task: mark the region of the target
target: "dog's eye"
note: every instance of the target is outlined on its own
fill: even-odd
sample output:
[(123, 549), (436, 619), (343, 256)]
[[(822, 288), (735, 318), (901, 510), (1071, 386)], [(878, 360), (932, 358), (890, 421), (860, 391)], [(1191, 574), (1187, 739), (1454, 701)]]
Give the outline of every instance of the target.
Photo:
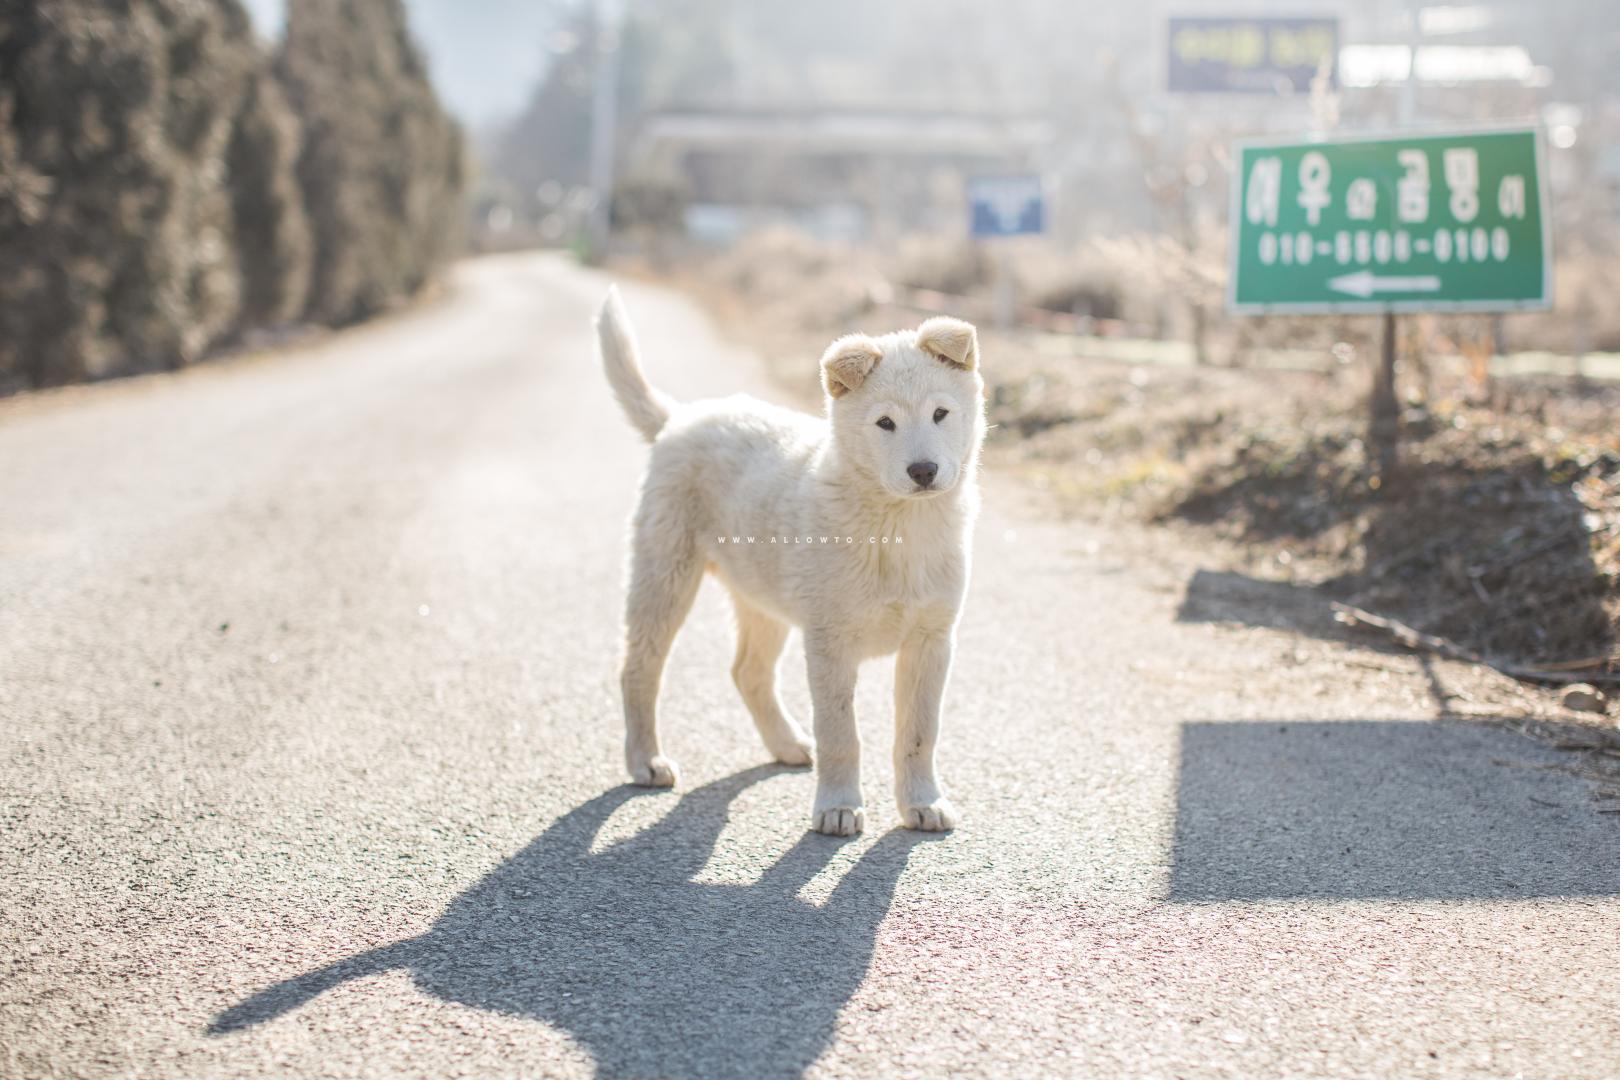
[(936, 409), (933, 416), (933, 420), (936, 424), (942, 421), (948, 414), (948, 410), (942, 407)]
[(886, 431), (892, 431), (896, 430), (896, 426), (894, 422), (891, 418), (884, 416), (877, 421), (877, 426)]

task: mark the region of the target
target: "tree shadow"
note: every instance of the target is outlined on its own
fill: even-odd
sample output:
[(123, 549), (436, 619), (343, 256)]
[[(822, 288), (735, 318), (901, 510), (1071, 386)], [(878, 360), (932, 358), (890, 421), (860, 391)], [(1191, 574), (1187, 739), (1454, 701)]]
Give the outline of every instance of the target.
[(593, 854), (592, 841), (614, 811), (646, 790), (625, 786), (608, 791), (561, 817), (529, 845), (461, 895), (427, 933), (338, 962), (267, 988), (216, 1016), (209, 1033), (225, 1034), (271, 1020), (350, 980), (398, 969), (409, 971), (420, 989), (448, 1001), (545, 1022), (568, 1032), (594, 1055), (600, 1075), (686, 1077), (797, 1075), (818, 1058), (831, 1040), (836, 1017), (865, 977), (879, 928), (911, 850), (925, 835), (897, 829), (884, 836), (845, 874), (819, 908), (796, 897), (801, 887), (827, 864), (845, 842), (809, 832), (754, 884), (739, 886), (694, 883), (714, 849), (733, 799), (748, 786), (785, 769), (762, 765), (688, 792), (663, 820), (633, 837)]
[(1407, 446), (1407, 459), (1394, 479), (1376, 489), (1358, 439), (1330, 432), (1251, 441), (1231, 461), (1209, 471), (1165, 516), (1223, 528), (1245, 543), (1280, 547), (1307, 560), (1315, 554), (1347, 570), (1321, 583), (1319, 596), (1348, 602), (1462, 644), (1484, 655), (1530, 667), (1610, 654), (1620, 639), (1612, 556), (1601, 566), (1594, 557), (1592, 516), (1575, 489), (1580, 482), (1613, 483), (1620, 475), (1620, 459), (1609, 453), (1570, 457), (1531, 447), (1507, 435), (1483, 448), (1465, 445), (1473, 434), (1437, 430), (1431, 418)]
[[(1344, 640), (1349, 636), (1333, 617), (1329, 596), (1316, 586), (1256, 578), (1240, 572), (1197, 569), (1187, 583), (1175, 618), (1180, 623), (1233, 623), (1282, 630), (1333, 640)], [(1357, 640), (1364, 644), (1368, 639), (1364, 636)]]
[(1284, 899), (1380, 899), (1445, 900), (1620, 895), (1620, 851), (1613, 821), (1596, 812), (1587, 780), (1566, 754), (1485, 722), (1349, 721), (1200, 722), (1183, 725), (1170, 896), (1172, 902)]

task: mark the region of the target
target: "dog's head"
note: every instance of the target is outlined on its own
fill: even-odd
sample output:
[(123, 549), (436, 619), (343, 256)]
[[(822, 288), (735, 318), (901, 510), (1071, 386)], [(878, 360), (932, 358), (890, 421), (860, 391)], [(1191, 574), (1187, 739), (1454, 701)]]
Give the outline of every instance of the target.
[(968, 322), (936, 316), (917, 328), (876, 338), (856, 333), (833, 342), (822, 358), (822, 376), (834, 439), (841, 459), (876, 481), (884, 492), (897, 499), (934, 497), (951, 491), (973, 470), (984, 429), (983, 391), (976, 331)]

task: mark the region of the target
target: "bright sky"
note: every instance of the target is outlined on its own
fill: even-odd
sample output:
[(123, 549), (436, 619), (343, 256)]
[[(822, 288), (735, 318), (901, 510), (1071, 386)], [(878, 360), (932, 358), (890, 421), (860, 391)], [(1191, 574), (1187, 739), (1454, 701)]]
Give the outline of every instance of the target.
[[(476, 127), (511, 116), (521, 109), (539, 78), (545, 62), (544, 35), (556, 22), (558, 5), (524, 0), (406, 0), (413, 32), (426, 53), (437, 87), (448, 106), (464, 121)], [(266, 38), (279, 37), (285, 14), (285, 0), (241, 0)]]

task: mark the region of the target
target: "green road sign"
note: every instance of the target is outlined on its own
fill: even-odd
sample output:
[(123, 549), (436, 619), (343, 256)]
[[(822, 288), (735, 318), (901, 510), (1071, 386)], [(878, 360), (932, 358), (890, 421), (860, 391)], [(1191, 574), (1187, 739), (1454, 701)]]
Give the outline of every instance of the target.
[(1228, 305), (1236, 313), (1290, 312), (1520, 310), (1551, 306), (1550, 222), (1540, 139), (1534, 129), (1491, 129), (1429, 134), (1335, 137), (1318, 141), (1243, 141), (1233, 149), (1240, 175), (1233, 185)]

